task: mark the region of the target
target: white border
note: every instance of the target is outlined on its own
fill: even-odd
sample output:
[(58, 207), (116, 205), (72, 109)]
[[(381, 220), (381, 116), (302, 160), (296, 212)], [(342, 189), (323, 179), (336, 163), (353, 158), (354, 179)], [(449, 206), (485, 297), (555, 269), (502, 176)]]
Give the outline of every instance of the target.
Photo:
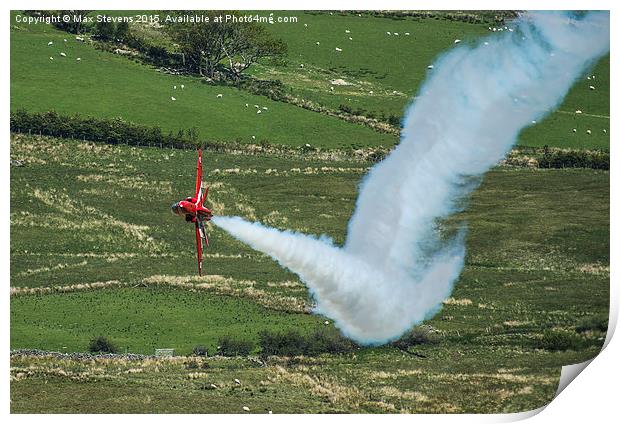
[[(115, 0), (104, 2), (67, 0), (50, 2), (26, 0), (3, 2), (5, 23), (1, 30), (5, 58), (2, 62), (2, 73), (5, 88), (10, 86), (9, 71), (9, 14), (11, 9), (143, 9), (147, 10), (174, 9), (222, 9), (287, 10), (335, 10), (394, 9), (398, 10), (425, 9), (437, 10), (444, 9), (497, 9), (542, 10), (549, 9), (600, 10), (611, 10), (612, 51), (619, 23), (617, 2), (596, 0), (584, 1), (569, 0), (563, 1), (535, 0), (497, 2), (476, 0), (461, 2), (441, 0), (410, 2), (399, 0), (369, 1), (359, 0), (300, 0), (293, 2), (280, 0), (268, 1), (231, 0), (221, 3), (198, 1), (177, 1), (147, 0), (125, 1)], [(618, 228), (613, 220), (611, 226), (611, 256), (612, 260), (610, 312), (610, 328), (606, 347), (577, 378), (546, 407), (529, 413), (501, 415), (456, 415), (374, 416), (370, 415), (322, 416), (321, 421), (369, 421), (375, 419), (394, 421), (409, 420), (428, 422), (505, 422), (518, 420), (539, 413), (529, 420), (535, 422), (563, 421), (572, 422), (580, 421), (607, 422), (610, 417), (618, 417), (617, 384), (619, 375), (620, 341), (611, 337), (618, 318), (618, 280), (614, 261), (617, 257), (618, 247)], [(201, 419), (181, 415), (172, 417), (161, 415), (145, 417), (135, 417), (128, 415), (104, 415), (89, 417), (78, 415), (31, 416), (27, 415), (13, 415), (8, 418), (17, 422), (26, 422), (41, 419), (66, 422), (82, 422), (86, 419), (90, 421), (99, 422), (134, 420), (143, 418), (157, 422), (167, 422), (171, 419), (185, 420)], [(2, 267), (5, 276), (2, 345), (4, 352), (9, 352), (9, 256), (10, 252), (9, 235), (9, 208), (7, 204), (2, 209)], [(9, 90), (6, 90), (1, 112), (2, 132), (5, 141), (2, 145), (3, 162), (0, 169), (4, 183), (0, 185), (2, 199), (10, 199), (9, 167)], [(289, 422), (293, 420), (303, 422), (314, 421), (317, 417), (309, 415), (275, 415), (261, 416), (227, 415), (211, 418), (223, 422), (231, 422), (250, 419), (254, 422)], [(619, 95), (616, 80), (611, 78), (611, 112), (610, 133), (614, 146), (617, 141), (615, 119)], [(9, 373), (8, 357), (2, 370), (2, 415), (9, 415)], [(618, 216), (616, 162), (612, 148), (611, 195), (611, 216)], [(618, 51), (611, 53), (611, 75), (618, 75)]]

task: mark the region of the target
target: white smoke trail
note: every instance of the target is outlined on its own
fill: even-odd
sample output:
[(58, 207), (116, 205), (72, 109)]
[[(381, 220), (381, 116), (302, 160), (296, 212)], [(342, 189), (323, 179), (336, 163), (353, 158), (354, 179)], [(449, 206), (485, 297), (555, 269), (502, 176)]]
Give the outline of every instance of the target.
[(539, 120), (557, 107), (573, 83), (593, 61), (609, 51), (609, 14), (596, 12), (578, 18), (556, 13), (532, 13), (520, 17), (513, 32), (483, 40), (476, 46), (464, 46), (454, 49), (440, 59), (407, 113), (400, 143), (387, 158), (372, 169), (361, 186), (354, 214), (349, 223), (346, 243), (343, 248), (334, 246), (331, 240), (270, 228), (235, 217), (215, 217), (214, 223), (250, 246), (271, 256), (283, 266), (297, 273), (312, 293), (317, 303), (316, 311), (332, 318), (343, 333), (363, 344), (379, 344), (395, 339), (412, 326), (433, 315), (450, 292), (463, 266), (465, 252), (462, 236), (442, 246), (435, 222), (455, 212), (458, 201), (468, 194), (474, 186), (467, 181), (482, 174), (504, 157), (516, 141), (519, 131), (533, 120)]

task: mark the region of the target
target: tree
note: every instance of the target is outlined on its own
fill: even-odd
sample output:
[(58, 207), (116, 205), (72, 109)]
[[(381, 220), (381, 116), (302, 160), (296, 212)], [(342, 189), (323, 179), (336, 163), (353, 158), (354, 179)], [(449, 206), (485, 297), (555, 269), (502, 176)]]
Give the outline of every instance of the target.
[(115, 30), (115, 25), (111, 22), (101, 21), (96, 23), (95, 28), (95, 34), (99, 39), (104, 40), (109, 40), (114, 38)]
[(242, 72), (261, 59), (278, 57), (286, 53), (287, 47), (285, 43), (280, 39), (273, 38), (263, 27), (256, 24), (251, 24), (234, 27), (231, 36), (231, 40), (229, 48), (224, 45), (224, 51), (229, 63), (228, 70), (235, 79), (239, 79)]
[(128, 22), (124, 21), (121, 21), (117, 23), (115, 31), (115, 38), (122, 40), (124, 40), (127, 35), (128, 35), (129, 31), (129, 26)]
[[(264, 28), (253, 22), (248, 23), (214, 22), (213, 18), (207, 22), (202, 23), (180, 22), (171, 23), (166, 26), (166, 31), (172, 39), (179, 47), (180, 52), (184, 55), (186, 68), (191, 71), (207, 77), (213, 78), (219, 68), (224, 68), (233, 78), (239, 78), (240, 74), (261, 58), (272, 57), (282, 54), (286, 51), (286, 45), (280, 40), (272, 38)], [(211, 17), (220, 15), (237, 14), (237, 12), (223, 11), (212, 11)], [(176, 11), (181, 14), (194, 13), (186, 11)], [(228, 66), (221, 64), (227, 58)]]

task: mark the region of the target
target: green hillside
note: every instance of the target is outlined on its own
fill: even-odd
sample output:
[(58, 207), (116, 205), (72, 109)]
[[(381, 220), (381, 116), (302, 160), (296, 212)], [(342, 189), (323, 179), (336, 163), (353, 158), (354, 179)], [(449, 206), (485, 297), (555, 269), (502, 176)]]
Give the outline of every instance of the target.
[[(46, 25), (11, 25), (11, 109), (23, 108), (33, 111), (54, 110), (65, 113), (79, 113), (101, 117), (119, 117), (139, 123), (160, 126), (167, 131), (197, 127), (202, 138), (226, 141), (257, 142), (263, 140), (272, 143), (298, 146), (306, 143), (326, 147), (339, 147), (351, 145), (392, 145), (398, 141), (395, 136), (377, 132), (358, 124), (354, 124), (233, 88), (202, 84), (200, 78), (165, 75), (152, 68), (75, 41), (73, 36)], [(474, 43), (482, 37), (500, 35), (488, 31), (487, 24), (476, 24), (440, 19), (394, 19), (364, 15), (296, 12), (298, 23), (267, 25), (268, 30), (288, 44), (287, 60), (280, 64), (264, 62), (249, 70), (258, 79), (281, 80), (291, 95), (337, 111), (342, 107), (371, 116), (400, 118), (429, 71), (426, 66), (454, 45), (455, 38)], [(608, 56), (594, 66), (573, 88), (557, 111), (543, 121), (524, 130), (519, 141), (520, 145), (580, 148), (609, 148), (609, 60)], [(156, 30), (135, 23), (134, 30), (172, 49), (171, 42)], [(254, 105), (269, 108), (258, 115)], [(343, 80), (347, 85), (333, 85), (334, 80)], [(109, 14), (125, 15), (136, 12), (123, 11)], [(274, 14), (291, 16), (287, 11)]]

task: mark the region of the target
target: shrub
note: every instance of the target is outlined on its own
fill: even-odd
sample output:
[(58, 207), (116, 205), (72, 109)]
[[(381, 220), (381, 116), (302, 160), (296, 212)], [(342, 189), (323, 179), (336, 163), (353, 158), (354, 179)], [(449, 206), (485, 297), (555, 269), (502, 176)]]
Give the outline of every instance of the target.
[(117, 353), (118, 349), (114, 343), (110, 340), (103, 336), (98, 336), (90, 341), (88, 348), (89, 352), (96, 353)]
[(358, 347), (356, 344), (334, 331), (329, 331), (324, 329), (320, 329), (306, 336), (295, 331), (291, 331), (283, 333), (267, 331), (264, 331), (259, 334), (259, 343), (262, 356), (297, 356), (301, 355), (312, 356), (318, 355), (324, 353), (331, 353), (336, 354), (348, 352)]
[(431, 326), (418, 326), (406, 333), (399, 339), (393, 342), (392, 341), (392, 346), (402, 350), (406, 350), (412, 346), (426, 344), (434, 344), (439, 343), (439, 335)]
[(224, 356), (247, 356), (251, 352), (254, 347), (254, 343), (252, 341), (237, 339), (227, 336), (224, 337), (219, 338), (218, 343), (218, 354)]
[(350, 340), (340, 335), (340, 333), (333, 331), (328, 331), (324, 329), (319, 329), (306, 338), (305, 350), (304, 354), (310, 356), (326, 353), (337, 354), (348, 352), (356, 348), (356, 344)]
[(208, 356), (208, 351), (206, 346), (200, 345), (198, 345), (194, 347), (192, 351), (193, 355), (198, 356)]
[(543, 332), (542, 337), (535, 342), (535, 347), (542, 349), (553, 351), (578, 350), (584, 346), (584, 341), (575, 333), (570, 331), (553, 329), (548, 329)]
[(595, 331), (606, 332), (608, 327), (608, 314), (599, 314), (586, 317), (579, 321), (576, 327), (576, 331), (579, 333), (584, 333), (590, 331)]

